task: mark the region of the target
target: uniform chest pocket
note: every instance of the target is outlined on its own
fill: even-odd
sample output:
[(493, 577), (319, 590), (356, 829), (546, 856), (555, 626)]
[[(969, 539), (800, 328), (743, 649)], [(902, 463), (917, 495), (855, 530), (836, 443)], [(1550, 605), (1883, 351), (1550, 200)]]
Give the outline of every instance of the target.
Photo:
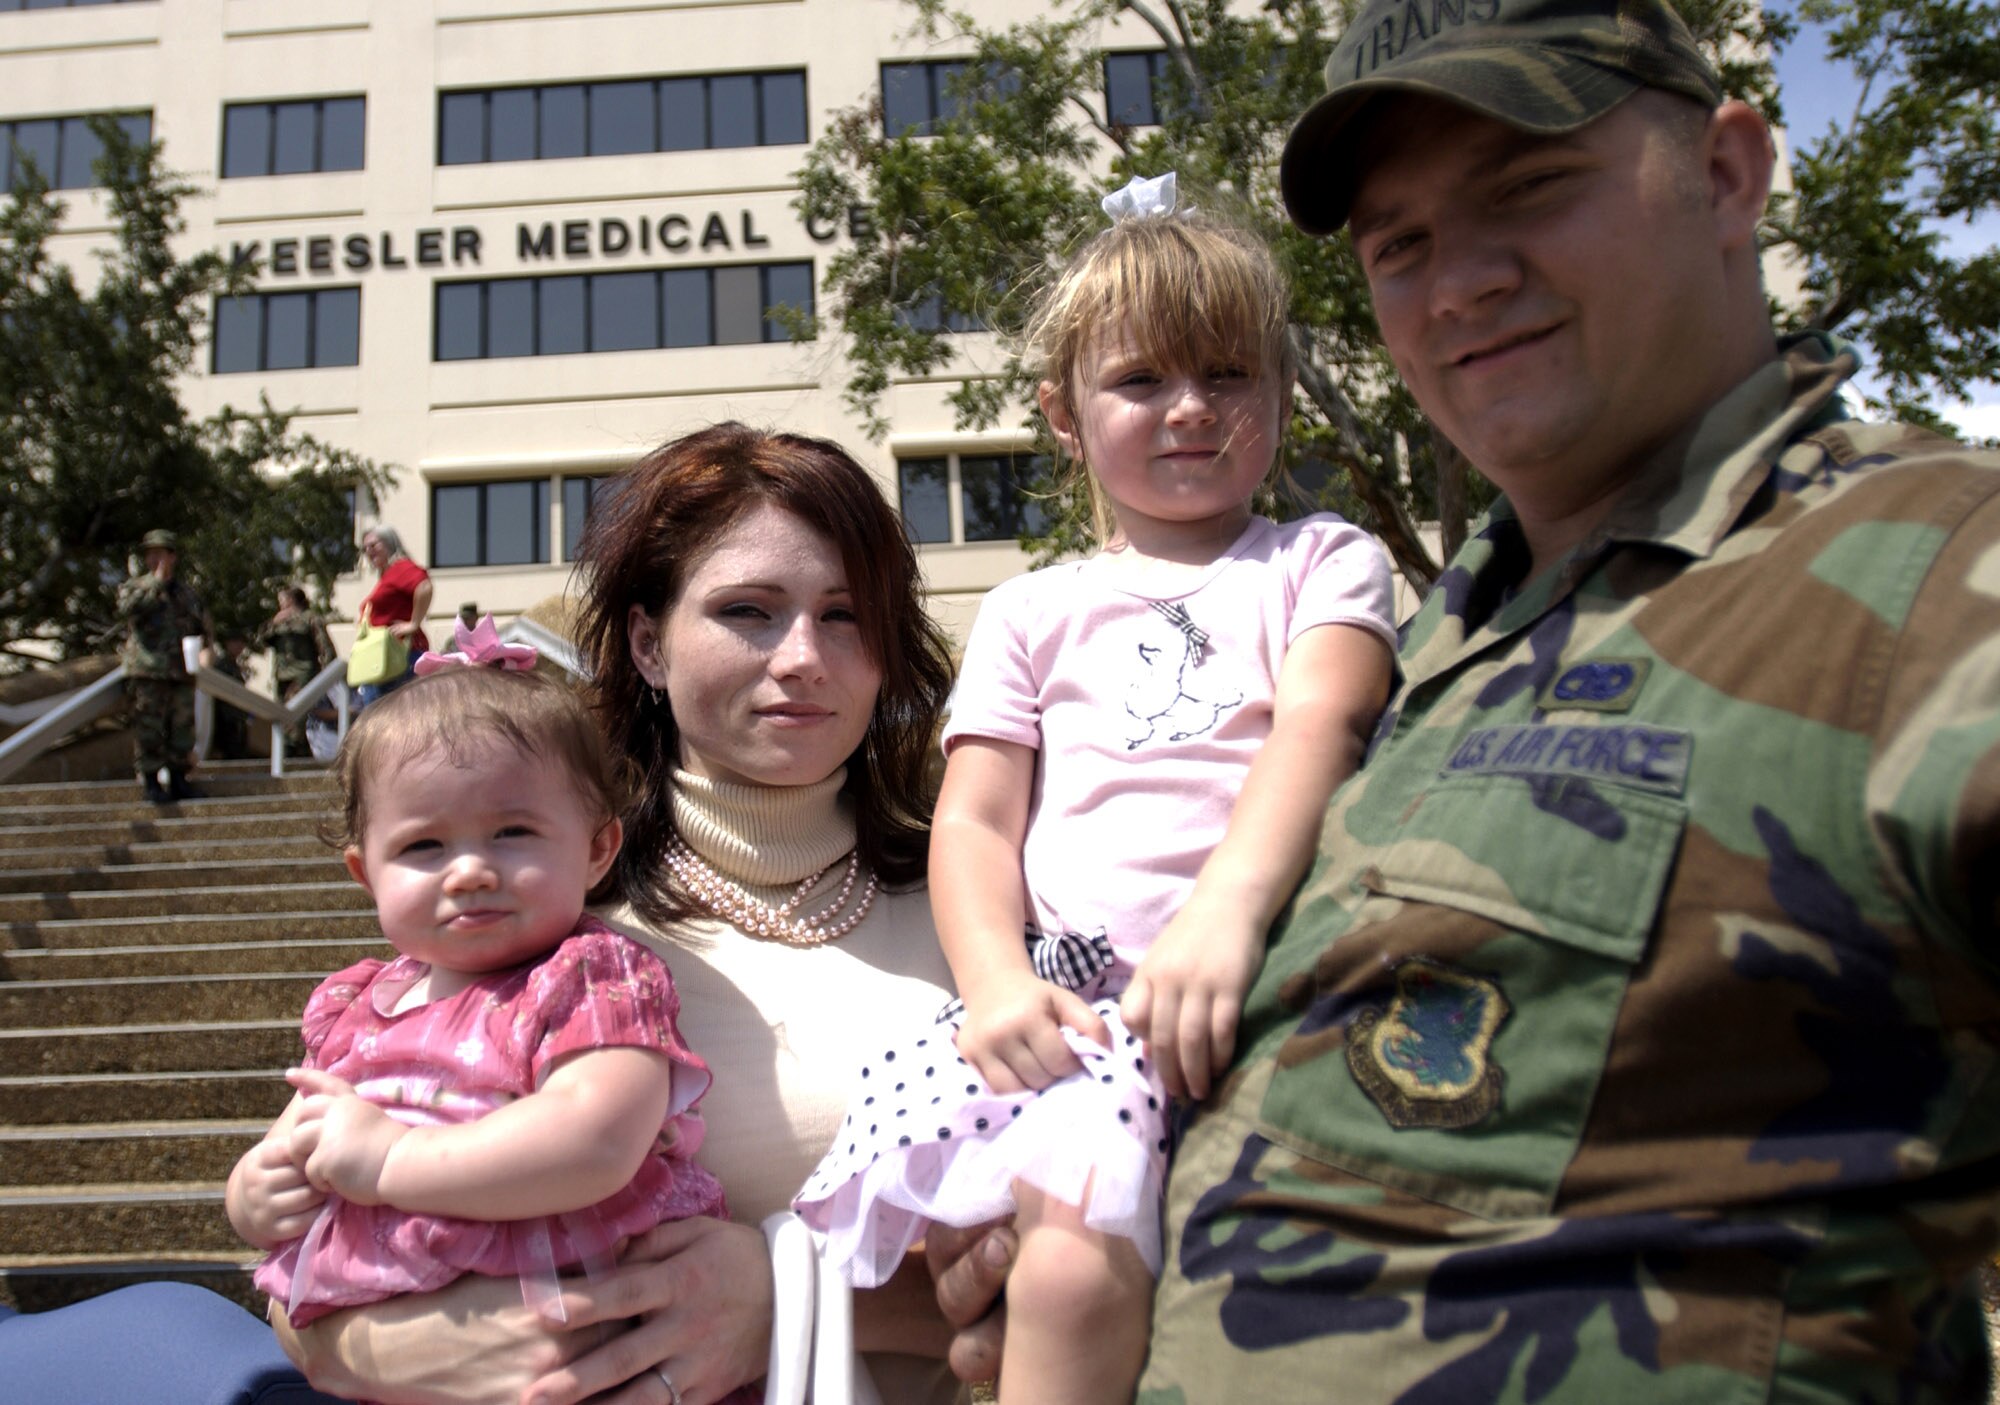
[(1685, 826), (1686, 806), (1676, 797), (1570, 778), (1480, 775), (1440, 779), (1423, 795), (1359, 882), (1369, 894), (1351, 927), (1329, 945), (1315, 969), (1310, 1003), (1293, 1035), (1280, 1047), (1258, 1131), (1303, 1155), (1473, 1214), (1499, 1218), (1547, 1214), (1582, 1135), (1627, 985), (1644, 956)]

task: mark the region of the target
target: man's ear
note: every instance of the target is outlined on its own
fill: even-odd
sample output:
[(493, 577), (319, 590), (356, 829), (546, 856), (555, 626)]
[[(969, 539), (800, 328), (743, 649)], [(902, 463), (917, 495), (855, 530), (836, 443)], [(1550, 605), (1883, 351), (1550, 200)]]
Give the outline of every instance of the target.
[(656, 689), (665, 687), (666, 679), (663, 639), (658, 620), (647, 612), (642, 605), (633, 604), (628, 611), (627, 625), (628, 649), (636, 669), (649, 685)]
[(1761, 114), (1744, 102), (1731, 100), (1712, 112), (1703, 140), (1702, 150), (1711, 202), (1716, 218), (1719, 247), (1725, 251), (1756, 248), (1757, 229), (1770, 198), (1775, 162), (1775, 150), (1771, 133)]
[(1044, 381), (1039, 384), (1037, 392), (1038, 403), (1060, 446), (1069, 457), (1080, 461), (1084, 458), (1083, 447), (1070, 410), (1058, 387), (1052, 382)]
[(372, 896), (372, 888), (369, 881), (364, 863), (361, 849), (354, 845), (348, 845), (343, 851), (343, 859), (352, 879)]
[(622, 846), (622, 822), (614, 816), (605, 822), (592, 838), (588, 858), (586, 890), (595, 888), (608, 871)]

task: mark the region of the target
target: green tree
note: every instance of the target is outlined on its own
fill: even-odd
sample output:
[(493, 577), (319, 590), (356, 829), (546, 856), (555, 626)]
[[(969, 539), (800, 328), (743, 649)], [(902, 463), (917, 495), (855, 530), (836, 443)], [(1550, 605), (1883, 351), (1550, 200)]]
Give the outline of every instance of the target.
[[(967, 60), (932, 130), (886, 136), (879, 100), (838, 113), (801, 171), (800, 210), (820, 220), (840, 219), (852, 205), (869, 209), (872, 227), (828, 263), (828, 314), (852, 366), (846, 397), (879, 435), (885, 391), (899, 377), (959, 376), (952, 400), (963, 428), (1022, 416), (1030, 388), (1014, 355), (959, 359), (959, 339), (941, 329), (954, 318), (975, 318), (1010, 342), (1035, 291), (1069, 249), (1102, 225), (1098, 196), (1127, 177), (1175, 169), (1198, 203), (1222, 206), (1269, 238), (1293, 282), (1292, 331), (1301, 367), (1291, 441), (1294, 467), (1315, 498), (1376, 530), (1411, 583), (1425, 589), (1440, 569), (1417, 524), (1437, 520), (1446, 559), (1492, 491), (1424, 417), (1395, 374), (1379, 341), (1362, 276), (1346, 238), (1309, 239), (1285, 222), (1276, 187), (1277, 156), (1294, 119), (1323, 91), (1323, 62), (1358, 5), (1351, 0), (1269, 0), (1253, 13), (1222, 0), (1054, 0), (1046, 17), (1004, 28), (984, 27), (938, 0), (911, 0), (914, 23), (937, 51)], [(1769, 235), (1803, 260), (1809, 288), (1849, 289), (1848, 307), (1823, 299), (1783, 317), (1910, 348), (1926, 318), (1965, 329), (1964, 343), (1991, 351), (1996, 318), (1976, 279), (1950, 286), (1941, 260), (1927, 300), (1893, 306), (1880, 296), (1896, 277), (1864, 262), (1873, 191), (1851, 189), (1854, 168), (1819, 185), (1801, 182), (1798, 206), (1780, 206)], [(1918, 215), (1992, 207), (1992, 23), (1985, 9), (1941, 3), (1921, 8), (1954, 13), (1953, 38), (1924, 50), (1960, 78), (1957, 102), (1904, 103), (1900, 148), (1912, 162), (1955, 148), (1941, 193), (1906, 180), (1902, 196)], [(1796, 32), (1792, 17), (1749, 0), (1686, 0), (1679, 9), (1722, 73), (1726, 88), (1780, 119), (1779, 97), (1768, 56)], [(1103, 36), (1121, 17), (1141, 24), (1166, 55), (1155, 93), (1159, 124), (1137, 128), (1106, 119)], [(1061, 496), (1050, 504), (1051, 530), (1027, 542), (1043, 560), (1083, 543), (1080, 505)], [(1868, 35), (1893, 33), (1906, 56), (1922, 43), (1883, 6)], [(1983, 373), (1962, 359), (1958, 381), (1932, 371), (1935, 393), (1960, 392)], [(1914, 63), (1898, 75), (1896, 91), (1930, 80)], [(1863, 5), (1804, 0), (1858, 15)]]
[(1859, 81), (1859, 96), (1848, 117), (1817, 134), (1794, 130), (1793, 192), (1775, 202), (1768, 236), (1800, 263), (1807, 298), (1793, 320), (1852, 338), (1866, 347), (1881, 406), (1906, 419), (1942, 426), (1935, 407), (2000, 378), (2000, 252), (1990, 248), (1958, 259), (1949, 254), (1943, 228), (2000, 210), (2000, 6), (1955, 0), (1799, 0), (1799, 17), (1826, 24), (1829, 56), (1849, 66)]
[(154, 526), (175, 529), (182, 537), (183, 567), (222, 631), (248, 631), (269, 614), (276, 585), (297, 579), (324, 602), (336, 575), (354, 564), (350, 491), (377, 492), (391, 481), (387, 469), (289, 428), (286, 416), (265, 402), (249, 413), (228, 409), (195, 421), (180, 402), (176, 380), (195, 366), (214, 297), (243, 291), (250, 277), (211, 250), (180, 258), (171, 245), (186, 227), (179, 208), (195, 189), (162, 168), (158, 144), (136, 146), (109, 120), (91, 124), (105, 151), (96, 166), (116, 236), (89, 291), (48, 251), (66, 210), (32, 168), (0, 210), (0, 643), (18, 662), (22, 640), (52, 642), (63, 657), (100, 650), (116, 637), (115, 593), (139, 538)]

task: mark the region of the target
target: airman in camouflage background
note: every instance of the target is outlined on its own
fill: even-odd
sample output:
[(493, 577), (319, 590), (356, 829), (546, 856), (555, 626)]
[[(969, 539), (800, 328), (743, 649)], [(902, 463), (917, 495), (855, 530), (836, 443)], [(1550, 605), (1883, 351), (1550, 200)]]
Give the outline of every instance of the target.
[[(278, 591), (278, 609), (259, 631), (252, 647), (269, 649), (274, 694), (279, 702), (287, 702), (334, 658), (335, 650), (322, 617), (310, 609), (306, 591), (296, 586), (285, 586)], [(307, 750), (303, 724), (287, 732), (287, 746), (301, 755)]]
[(1361, 772), (1333, 799), (1316, 865), (1279, 926), (1243, 1015), (1235, 1067), (1187, 1127), (1169, 1182), (1167, 1258), (1142, 1402), (1478, 1402), (1985, 1401), (1988, 1352), (1972, 1272), (2000, 1243), (2000, 982), (2000, 459), (1905, 426), (1851, 420), (1838, 397), (1855, 353), (1825, 336), (1778, 342), (1767, 323), (1755, 235), (1773, 165), (1763, 121), (1720, 89), (1671, 9), (1634, 0), (1429, 0), (1367, 6), (1328, 62), (1328, 94), (1297, 126), (1281, 168), (1287, 208), (1311, 232), (1351, 226), (1389, 351), (1428, 415), (1505, 492), (1405, 630), (1401, 683)]
[(157, 530), (148, 532), (141, 541), (145, 566), (120, 587), (116, 604), (128, 631), (121, 650), (135, 740), (135, 763), (147, 798), (157, 804), (198, 794), (186, 779), (195, 744), (193, 684), (184, 660), (182, 637), (209, 635), (206, 613), (194, 591), (175, 576), (179, 547), (173, 532)]

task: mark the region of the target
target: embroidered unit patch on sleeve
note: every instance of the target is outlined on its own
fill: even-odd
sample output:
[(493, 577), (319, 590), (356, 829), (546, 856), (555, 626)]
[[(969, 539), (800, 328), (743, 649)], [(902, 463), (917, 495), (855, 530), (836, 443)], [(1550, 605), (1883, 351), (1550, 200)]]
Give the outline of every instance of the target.
[(1396, 992), (1386, 1009), (1365, 1009), (1355, 1016), (1347, 1029), (1346, 1054), (1350, 1072), (1393, 1127), (1460, 1129), (1478, 1123), (1499, 1106), (1504, 1078), (1489, 1054), (1493, 1038), (1512, 1008), (1496, 982), (1419, 956), (1397, 963), (1394, 969)]
[(1556, 676), (1537, 697), (1537, 703), (1543, 710), (1584, 709), (1608, 712), (1623, 712), (1632, 708), (1652, 666), (1651, 659), (1640, 657), (1624, 659), (1593, 659), (1569, 667)]

